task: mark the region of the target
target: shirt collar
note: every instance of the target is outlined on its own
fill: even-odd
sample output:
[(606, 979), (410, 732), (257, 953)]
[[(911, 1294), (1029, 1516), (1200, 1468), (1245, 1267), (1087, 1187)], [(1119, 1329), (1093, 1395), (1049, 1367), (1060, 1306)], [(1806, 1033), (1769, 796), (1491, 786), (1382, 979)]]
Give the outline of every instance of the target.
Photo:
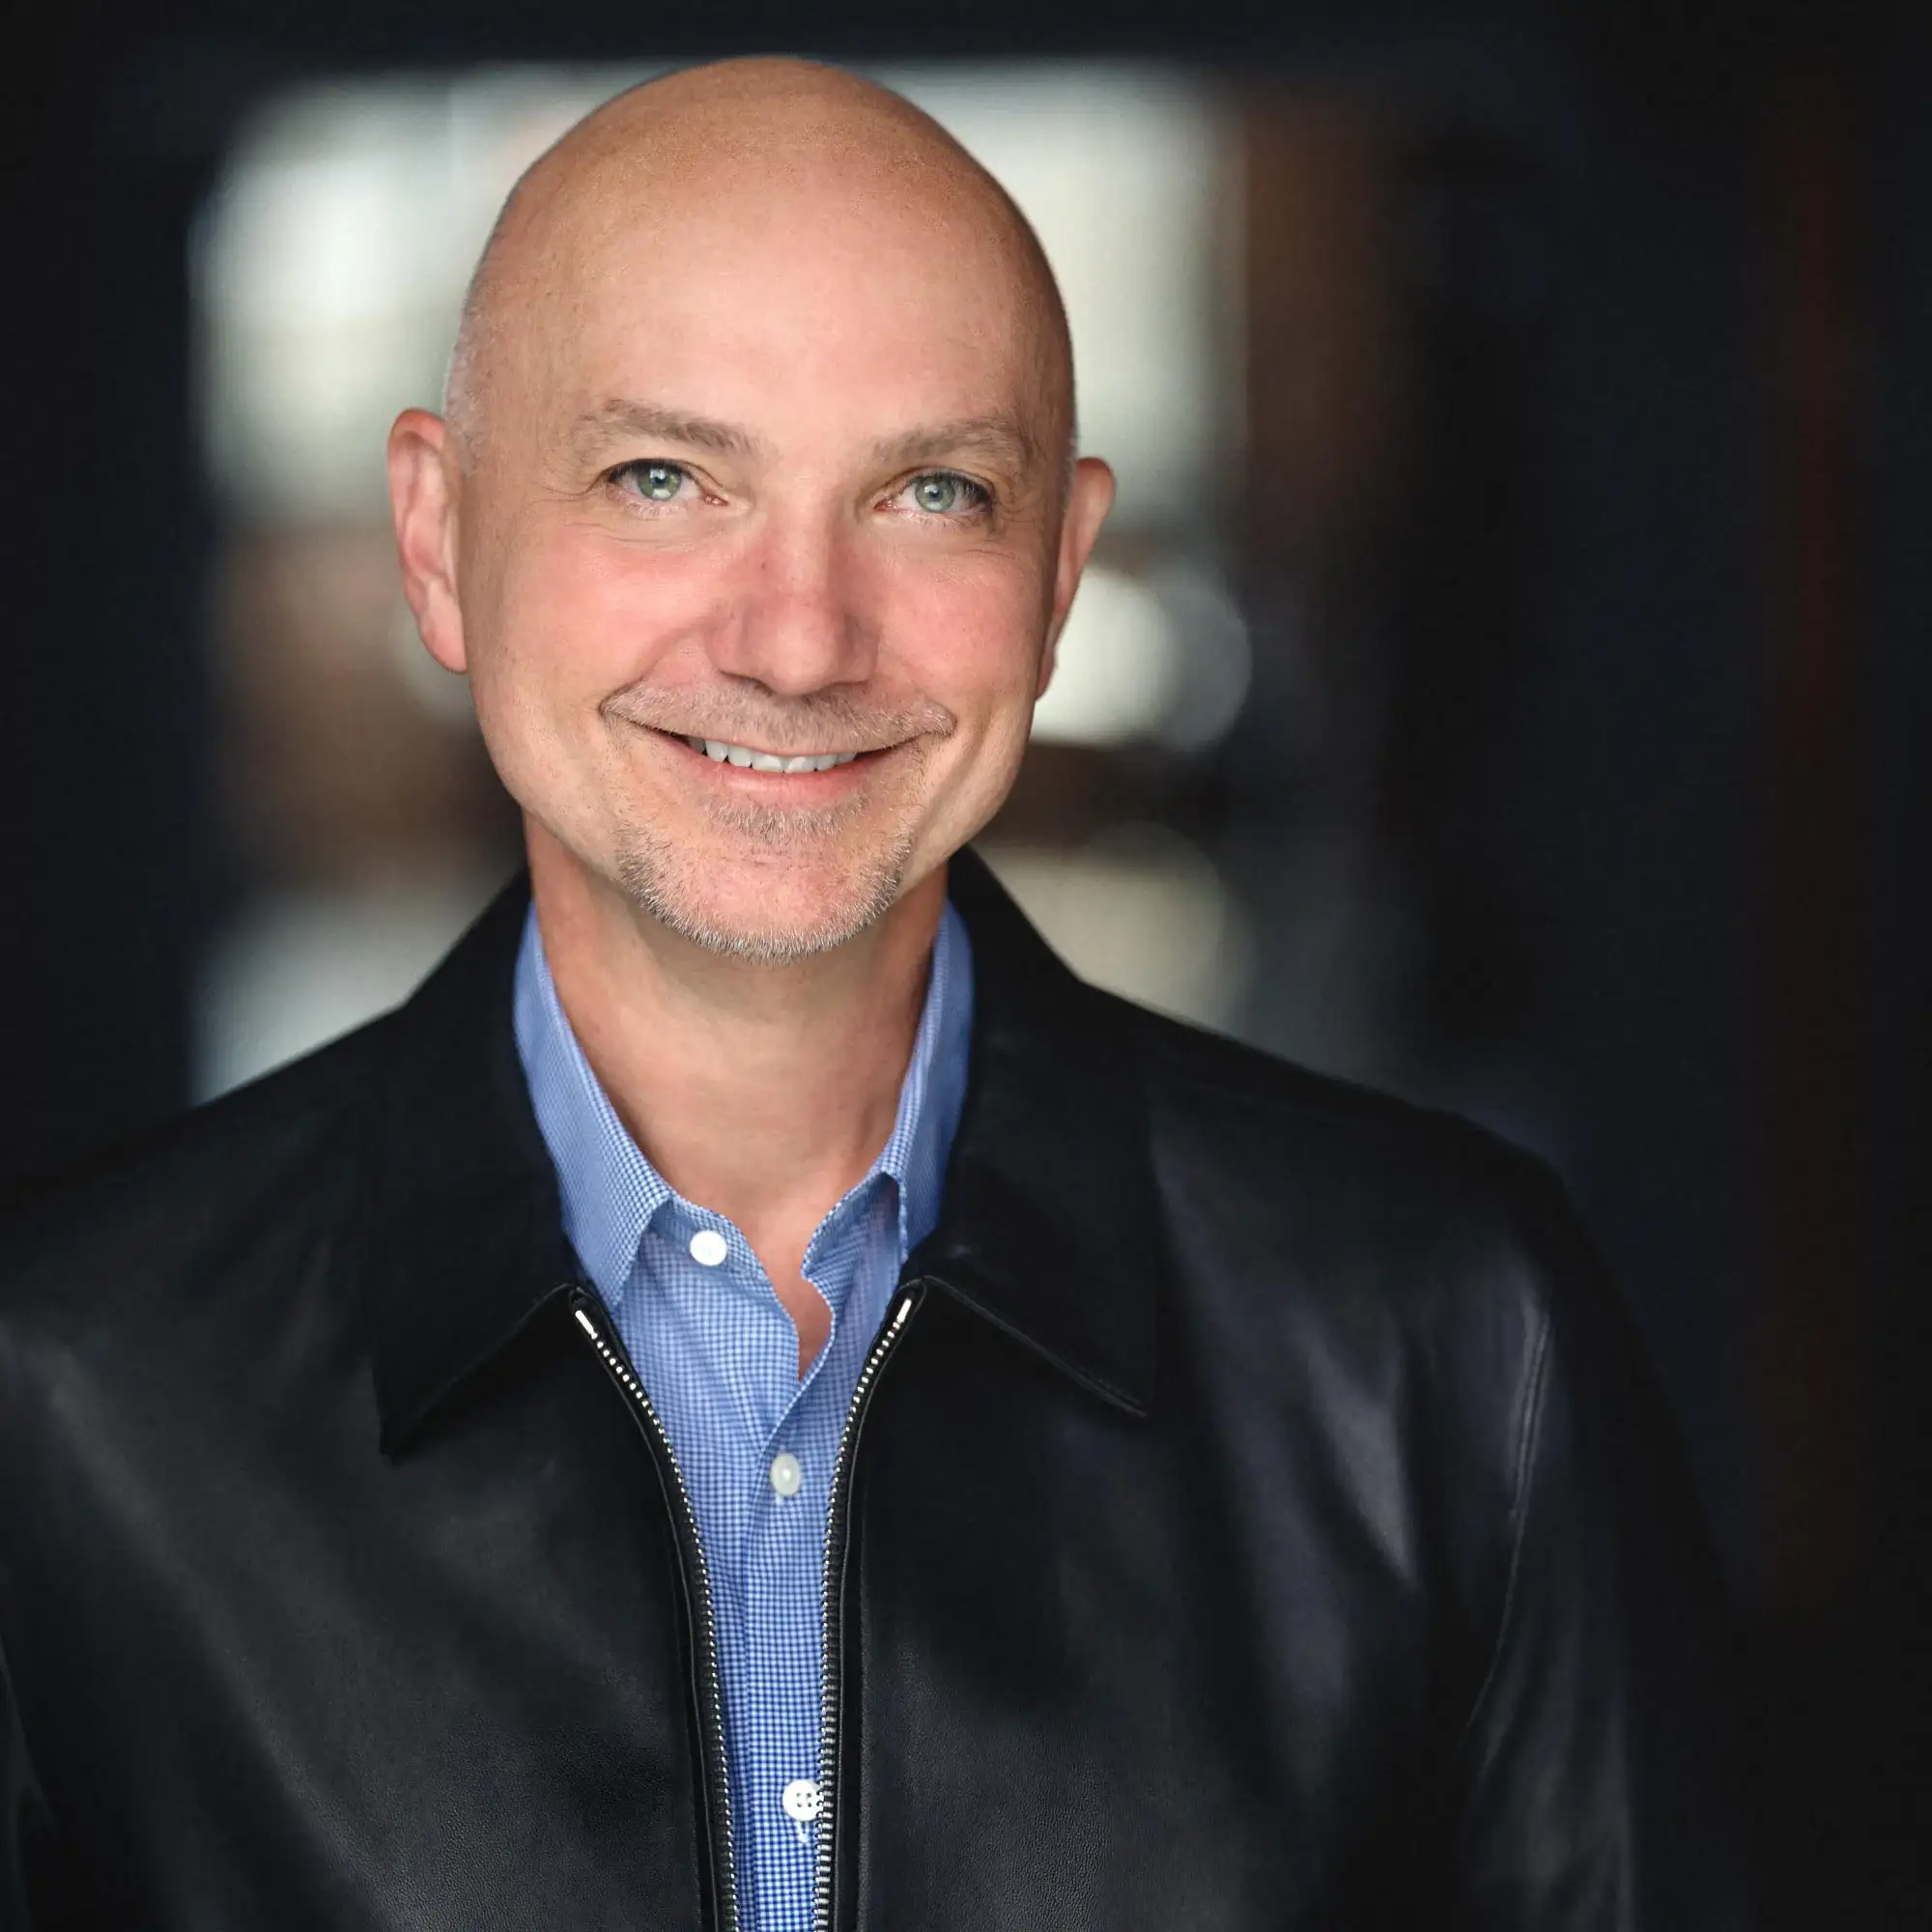
[[(609, 1304), (615, 1307), (629, 1281), (642, 1236), (659, 1210), (679, 1198), (632, 1139), (587, 1062), (558, 1000), (532, 905), (526, 914), (515, 969), (513, 1006), (516, 1043), (536, 1121), (557, 1178), (564, 1233), (589, 1278)], [(896, 1182), (899, 1262), (931, 1232), (939, 1219), (947, 1162), (965, 1098), (973, 1008), (972, 957), (964, 923), (949, 899), (936, 935), (926, 993), (890, 1137), (860, 1187), (886, 1174)]]

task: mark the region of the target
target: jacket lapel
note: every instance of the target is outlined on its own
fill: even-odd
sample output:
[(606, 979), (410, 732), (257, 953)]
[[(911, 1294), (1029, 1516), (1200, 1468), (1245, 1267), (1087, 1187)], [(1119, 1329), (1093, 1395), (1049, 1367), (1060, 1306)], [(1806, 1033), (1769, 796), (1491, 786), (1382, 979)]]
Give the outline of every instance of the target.
[(1145, 1413), (1152, 1400), (1160, 1247), (1148, 1134), (1132, 1024), (1122, 1007), (1078, 980), (1043, 942), (977, 855), (968, 850), (952, 861), (950, 893), (967, 925), (974, 961), (975, 1011), (967, 1098), (952, 1151), (938, 1227), (910, 1262), (907, 1273), (930, 1273), (965, 1302), (1099, 1395), (1134, 1413)]
[(388, 1025), (390, 1037), (371, 1127), (366, 1187), (368, 1209), (364, 1265), (383, 1447), (392, 1454), (410, 1439), (446, 1393), (488, 1360), (549, 1301), (582, 1275), (562, 1230), (555, 1177), (532, 1113), (514, 1038), (512, 1005), (514, 966), (528, 900), (527, 881), (521, 875), (503, 891)]

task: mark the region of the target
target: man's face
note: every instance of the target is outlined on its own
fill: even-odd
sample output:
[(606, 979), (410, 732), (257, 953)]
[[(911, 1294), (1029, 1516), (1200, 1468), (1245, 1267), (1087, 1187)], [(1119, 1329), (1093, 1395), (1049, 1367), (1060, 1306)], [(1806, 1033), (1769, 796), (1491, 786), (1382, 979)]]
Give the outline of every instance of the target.
[(980, 828), (1011, 786), (1058, 627), (1111, 488), (1096, 465), (1079, 479), (1076, 515), (1065, 517), (1064, 430), (1042, 383), (1038, 327), (996, 247), (966, 223), (952, 234), (931, 213), (854, 205), (803, 185), (607, 225), (576, 242), (567, 298), (545, 300), (490, 401), (480, 451), (456, 489), (459, 636), (434, 649), (468, 669), (491, 755), (525, 810), (581, 863), (690, 939), (754, 957), (793, 957), (849, 938)]

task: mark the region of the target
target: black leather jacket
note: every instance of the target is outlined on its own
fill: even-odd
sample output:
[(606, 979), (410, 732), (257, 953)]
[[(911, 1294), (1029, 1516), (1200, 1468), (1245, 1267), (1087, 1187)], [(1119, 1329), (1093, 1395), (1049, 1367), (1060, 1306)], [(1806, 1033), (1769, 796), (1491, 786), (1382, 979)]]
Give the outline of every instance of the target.
[[(968, 858), (953, 870), (977, 962), (971, 1087), (937, 1231), (909, 1263), (849, 1422), (828, 1539), (828, 1824), (820, 1828), (823, 1923), (871, 1932), (1248, 1932), (1378, 1927), (1690, 1932), (1743, 1923), (1726, 1814), (1719, 1598), (1687, 1476), (1630, 1325), (1546, 1170), (1467, 1126), (1312, 1076), (1083, 988)], [(524, 893), (513, 888), (401, 1012), (210, 1108), (14, 1226), (0, 1244), (0, 1922), (6, 1926), (674, 1932), (734, 1923), (733, 1868), (708, 1608), (691, 1515), (666, 1446), (570, 1252), (512, 1043), (510, 985)]]

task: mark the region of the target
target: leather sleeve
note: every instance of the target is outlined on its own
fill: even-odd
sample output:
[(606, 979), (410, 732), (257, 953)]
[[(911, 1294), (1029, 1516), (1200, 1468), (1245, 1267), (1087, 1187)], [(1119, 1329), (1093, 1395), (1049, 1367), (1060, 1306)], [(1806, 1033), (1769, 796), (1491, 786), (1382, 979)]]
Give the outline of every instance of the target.
[(1744, 1883), (1730, 1621), (1689, 1466), (1634, 1325), (1552, 1179), (1532, 1221), (1530, 1354), (1515, 1431), (1510, 1565), (1494, 1654), (1463, 1738), (1461, 1925), (1492, 1932), (1725, 1932), (1751, 1924)]

